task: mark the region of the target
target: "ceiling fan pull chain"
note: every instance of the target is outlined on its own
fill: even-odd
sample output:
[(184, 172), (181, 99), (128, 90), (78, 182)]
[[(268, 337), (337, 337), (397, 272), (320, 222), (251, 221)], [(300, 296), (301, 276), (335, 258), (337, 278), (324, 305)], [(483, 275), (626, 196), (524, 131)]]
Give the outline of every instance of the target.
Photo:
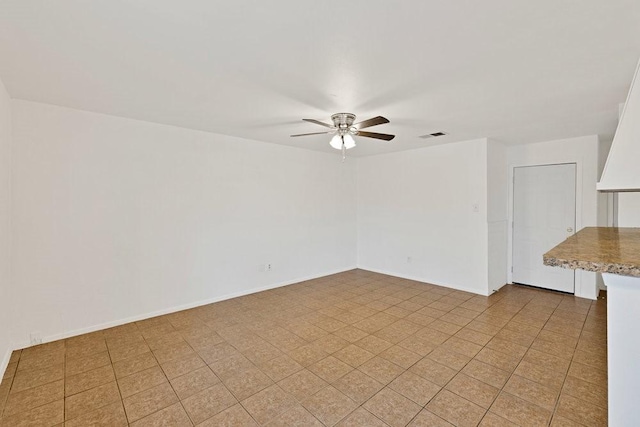
[(343, 140), (342, 147), (342, 162), (344, 163), (346, 159), (346, 148)]

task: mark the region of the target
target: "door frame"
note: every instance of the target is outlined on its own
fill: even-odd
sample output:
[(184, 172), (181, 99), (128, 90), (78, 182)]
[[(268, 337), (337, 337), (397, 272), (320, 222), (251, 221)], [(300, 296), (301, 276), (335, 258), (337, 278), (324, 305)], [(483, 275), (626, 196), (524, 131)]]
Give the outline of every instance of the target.
[[(579, 231), (584, 227), (582, 215), (583, 195), (583, 170), (581, 161), (573, 161), (541, 163), (537, 162), (527, 163), (509, 164), (508, 195), (508, 219), (507, 236), (508, 240), (507, 245), (507, 275), (508, 283), (513, 283), (513, 237), (514, 205), (514, 186), (515, 168), (520, 167), (550, 166), (572, 164), (576, 165), (576, 171), (575, 232)], [(578, 274), (574, 274), (574, 296), (584, 296), (582, 279), (584, 275)]]

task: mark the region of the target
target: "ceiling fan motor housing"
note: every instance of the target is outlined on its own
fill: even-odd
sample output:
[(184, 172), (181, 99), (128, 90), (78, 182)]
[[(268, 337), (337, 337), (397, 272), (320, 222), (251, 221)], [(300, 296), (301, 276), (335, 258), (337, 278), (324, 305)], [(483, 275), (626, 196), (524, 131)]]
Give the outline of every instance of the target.
[(338, 135), (345, 135), (349, 133), (353, 135), (357, 134), (357, 129), (352, 126), (355, 120), (356, 116), (351, 113), (337, 113), (330, 116), (333, 122), (338, 131)]

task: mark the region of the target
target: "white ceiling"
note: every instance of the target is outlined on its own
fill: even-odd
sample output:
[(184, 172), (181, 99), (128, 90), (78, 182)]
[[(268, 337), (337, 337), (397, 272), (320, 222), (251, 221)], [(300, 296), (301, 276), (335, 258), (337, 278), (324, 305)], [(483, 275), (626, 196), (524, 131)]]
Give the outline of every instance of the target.
[[(368, 155), (487, 136), (511, 144), (515, 144), (592, 134), (612, 137), (617, 120), (618, 104), (624, 101), (640, 51), (640, 0), (431, 0), (395, 1), (367, 0), (333, 1), (91, 0), (1, 0), (0, 5), (0, 76), (12, 97), (271, 142), (328, 151), (328, 135), (289, 139), (289, 134), (322, 131), (321, 127), (300, 121), (309, 117), (326, 121), (333, 112), (354, 112), (359, 120), (382, 114), (392, 122), (367, 130), (398, 135), (391, 143), (361, 137), (350, 155)], [(417, 136), (441, 130), (451, 135), (426, 141)]]

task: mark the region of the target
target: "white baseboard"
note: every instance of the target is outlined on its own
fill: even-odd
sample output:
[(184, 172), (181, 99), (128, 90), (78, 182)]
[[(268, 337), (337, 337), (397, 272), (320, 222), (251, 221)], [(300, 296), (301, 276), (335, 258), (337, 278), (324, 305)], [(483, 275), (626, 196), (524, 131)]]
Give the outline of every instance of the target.
[[(323, 277), (356, 269), (356, 266), (352, 266), (342, 269), (330, 271), (320, 274), (313, 275), (259, 287), (215, 297), (165, 309), (108, 322), (44, 337), (42, 343), (55, 341), (110, 328), (133, 322), (193, 308), (234, 298), (289, 285), (305, 281)], [(30, 342), (21, 342), (14, 345), (14, 349), (20, 349), (32, 346)], [(0, 370), (1, 374), (5, 370)]]
[(420, 282), (427, 283), (462, 291), (484, 296), (488, 296), (490, 293), (484, 293), (478, 292), (478, 290), (456, 285), (441, 283), (437, 283), (428, 280), (422, 277), (413, 276), (409, 275), (401, 274), (395, 272), (391, 272), (384, 270), (358, 265), (357, 269), (360, 269), (396, 277)]
[(513, 282), (508, 282), (506, 283), (505, 283), (492, 289), (491, 294), (497, 292), (501, 289), (506, 285), (511, 283)]

